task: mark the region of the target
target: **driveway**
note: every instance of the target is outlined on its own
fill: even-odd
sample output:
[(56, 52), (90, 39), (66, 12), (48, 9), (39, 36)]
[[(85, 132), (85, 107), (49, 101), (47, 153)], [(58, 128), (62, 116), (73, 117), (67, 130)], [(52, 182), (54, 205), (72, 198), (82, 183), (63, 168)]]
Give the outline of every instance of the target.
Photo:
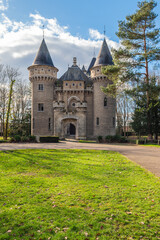
[(107, 150), (116, 151), (122, 154), (131, 160), (135, 162), (143, 167), (156, 175), (156, 176), (160, 177), (160, 148), (152, 147), (148, 147), (135, 145), (123, 144), (107, 144), (85, 143), (81, 143), (74, 141), (62, 141), (59, 143), (28, 143), (24, 144), (20, 143), (21, 144), (11, 143), (1, 143), (0, 146), (0, 150), (6, 150), (27, 149), (88, 149), (103, 150)]

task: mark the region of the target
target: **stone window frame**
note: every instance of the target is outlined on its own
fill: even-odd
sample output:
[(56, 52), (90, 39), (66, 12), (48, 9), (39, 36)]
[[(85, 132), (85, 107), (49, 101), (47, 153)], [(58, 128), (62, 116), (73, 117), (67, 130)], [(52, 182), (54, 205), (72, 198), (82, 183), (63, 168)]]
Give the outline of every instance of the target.
[(108, 101), (107, 97), (104, 97), (104, 107), (107, 107), (108, 103)]
[(48, 118), (48, 130), (51, 131), (51, 118)]
[(44, 103), (38, 103), (38, 112), (44, 112)]
[(96, 125), (99, 126), (100, 124), (99, 125), (100, 121), (99, 117), (97, 117), (96, 120)]
[[(39, 85), (38, 83), (38, 91), (44, 91), (44, 84), (40, 83)], [(41, 87), (42, 87), (42, 88), (41, 89)]]
[(112, 124), (113, 122), (113, 127), (115, 127), (115, 117), (113, 117), (112, 122), (113, 120)]

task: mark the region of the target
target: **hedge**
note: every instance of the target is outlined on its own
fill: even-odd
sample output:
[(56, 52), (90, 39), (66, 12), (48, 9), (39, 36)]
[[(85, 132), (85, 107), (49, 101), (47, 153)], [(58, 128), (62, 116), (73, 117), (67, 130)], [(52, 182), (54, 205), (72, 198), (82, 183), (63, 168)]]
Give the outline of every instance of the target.
[(55, 136), (42, 136), (44, 137), (40, 137), (39, 140), (41, 143), (58, 143), (59, 141), (59, 137)]

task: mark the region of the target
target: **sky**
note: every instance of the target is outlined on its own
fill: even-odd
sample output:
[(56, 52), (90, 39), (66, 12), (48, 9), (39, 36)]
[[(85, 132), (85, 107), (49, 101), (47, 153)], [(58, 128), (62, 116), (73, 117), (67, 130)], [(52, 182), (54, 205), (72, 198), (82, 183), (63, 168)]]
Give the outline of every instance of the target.
[[(73, 57), (77, 57), (78, 66), (82, 67), (83, 65), (87, 68), (94, 54), (94, 47), (95, 49), (95, 55), (97, 56), (104, 37), (104, 27), (105, 25), (106, 38), (109, 48), (118, 48), (120, 43), (116, 35), (118, 28), (118, 21), (125, 20), (125, 16), (135, 13), (137, 6), (137, 0), (98, 0), (100, 1), (94, 0), (47, 0), (43, 1), (37, 0), (0, 0), (0, 64), (7, 64), (15, 68), (19, 69), (24, 80), (28, 79), (28, 74), (27, 67), (32, 65), (33, 61), (41, 43), (43, 36), (43, 24), (44, 26), (44, 33), (46, 42), (54, 64), (59, 70), (58, 78), (67, 70), (68, 66), (71, 66)], [(160, 2), (155, 10), (156, 14), (160, 13)], [(160, 27), (160, 16), (158, 16), (156, 22), (158, 27)]]

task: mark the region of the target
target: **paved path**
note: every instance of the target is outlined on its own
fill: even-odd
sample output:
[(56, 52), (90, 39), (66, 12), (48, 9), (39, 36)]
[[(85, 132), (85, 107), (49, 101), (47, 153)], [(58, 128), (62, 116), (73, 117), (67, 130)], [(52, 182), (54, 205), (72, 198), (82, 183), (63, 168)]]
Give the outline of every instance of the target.
[(147, 169), (153, 173), (157, 176), (160, 177), (160, 148), (152, 147), (147, 147), (134, 145), (124, 144), (107, 144), (85, 143), (79, 143), (75, 141), (62, 141), (59, 143), (41, 143), (25, 144), (5, 143), (1, 143), (0, 146), (0, 150), (5, 150), (26, 149), (87, 149), (104, 150), (108, 150), (115, 151), (119, 152), (124, 155), (131, 160), (137, 163), (143, 167)]

